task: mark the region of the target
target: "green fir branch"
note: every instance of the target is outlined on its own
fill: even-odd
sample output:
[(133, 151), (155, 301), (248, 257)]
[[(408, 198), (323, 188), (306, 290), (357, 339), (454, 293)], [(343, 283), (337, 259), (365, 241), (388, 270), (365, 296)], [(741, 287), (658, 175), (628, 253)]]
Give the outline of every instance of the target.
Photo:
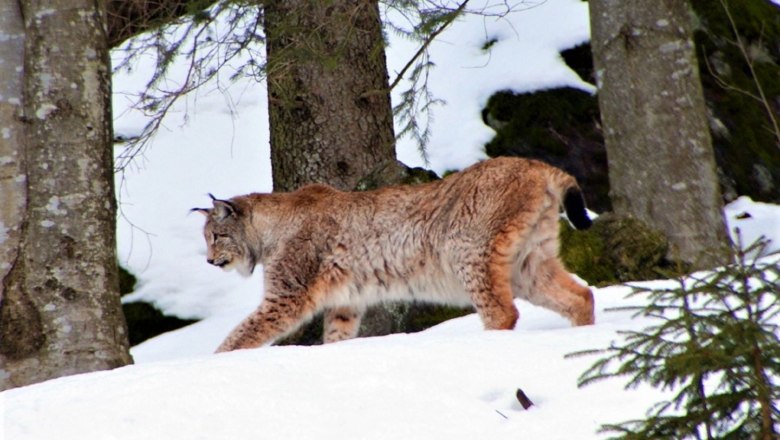
[(777, 257), (769, 260), (749, 259), (748, 255), (763, 255), (767, 241), (761, 239), (745, 248), (739, 243), (732, 249), (734, 264), (717, 270), (679, 278), (675, 288), (648, 290), (635, 287), (630, 296), (644, 295), (647, 306), (619, 308), (650, 319), (651, 324), (641, 331), (619, 332), (620, 340), (612, 342), (608, 348), (582, 351), (568, 356), (600, 356), (580, 377), (577, 384), (582, 387), (606, 379), (627, 378), (626, 389), (647, 384), (666, 392), (668, 397), (650, 408), (645, 419), (603, 425), (600, 431), (622, 439), (650, 439), (663, 438), (686, 439), (776, 439), (780, 428), (780, 333), (777, 328), (780, 311), (780, 269)]

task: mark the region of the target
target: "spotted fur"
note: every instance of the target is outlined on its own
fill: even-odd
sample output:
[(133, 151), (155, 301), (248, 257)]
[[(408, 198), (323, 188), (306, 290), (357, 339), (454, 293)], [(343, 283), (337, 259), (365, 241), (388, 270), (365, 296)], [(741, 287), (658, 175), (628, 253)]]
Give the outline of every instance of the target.
[(594, 305), (591, 291), (574, 280), (558, 259), (558, 212), (562, 205), (575, 226), (583, 228), (590, 226), (579, 187), (571, 176), (542, 162), (515, 158), (497, 158), (478, 163), (443, 180), (421, 185), (390, 187), (368, 192), (342, 192), (325, 185), (310, 185), (291, 193), (251, 194), (224, 200), (214, 199), (212, 208), (198, 210), (208, 217), (204, 228), (208, 262), (227, 270), (235, 268), (244, 275), (251, 274), (256, 264), (264, 264), (265, 295), (257, 310), (240, 323), (217, 349), (223, 351), (262, 346), (288, 334), (320, 310), (326, 310), (324, 336), (325, 343), (355, 337), (365, 307), (383, 301), (422, 301), (459, 305), (473, 304), (487, 329), (513, 329), (519, 315), (512, 299), (521, 298), (554, 311), (569, 319), (575, 326), (594, 323)]

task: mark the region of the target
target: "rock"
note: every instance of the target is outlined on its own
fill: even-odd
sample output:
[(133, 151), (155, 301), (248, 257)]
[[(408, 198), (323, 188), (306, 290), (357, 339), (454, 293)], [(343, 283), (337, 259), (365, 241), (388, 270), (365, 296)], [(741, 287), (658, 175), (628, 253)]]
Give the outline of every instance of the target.
[(593, 285), (600, 286), (622, 282), (654, 279), (687, 269), (665, 259), (668, 246), (668, 242), (663, 234), (650, 228), (635, 218), (619, 218), (611, 214), (603, 214), (596, 219), (590, 229), (585, 231), (576, 231), (565, 222), (561, 223), (561, 257), (568, 270), (578, 275)]
[(121, 304), (128, 326), (128, 336), (131, 347), (153, 337), (191, 324), (197, 322), (197, 320), (182, 319), (177, 317), (165, 315), (151, 304), (144, 302), (133, 302)]
[[(133, 302), (122, 304), (122, 308), (128, 327), (128, 336), (131, 347), (146, 340), (163, 333), (177, 329), (196, 322), (196, 320), (181, 319), (177, 317), (165, 315), (151, 304), (144, 302)], [(119, 272), (120, 294), (125, 295), (133, 291), (136, 283), (136, 277), (126, 269), (120, 265)]]

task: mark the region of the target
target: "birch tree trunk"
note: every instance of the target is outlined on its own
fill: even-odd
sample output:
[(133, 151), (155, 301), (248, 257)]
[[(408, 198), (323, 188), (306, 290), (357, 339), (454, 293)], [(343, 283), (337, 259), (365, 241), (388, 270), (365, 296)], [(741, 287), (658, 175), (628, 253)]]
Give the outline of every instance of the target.
[(22, 145), (24, 126), (21, 120), (22, 108), (23, 72), (21, 68), (24, 60), (24, 27), (20, 10), (17, 2), (3, 1), (0, 5), (0, 61), (0, 78), (4, 78), (0, 83), (0, 305), (5, 293), (5, 280), (18, 254), (20, 232), (26, 201), (26, 182), (24, 176)]
[[(24, 0), (12, 3), (22, 8), (14, 16), (23, 17), (25, 38), (23, 64), (14, 67), (24, 69), (22, 103), (24, 132), (17, 144), (21, 172), (14, 179), (26, 183), (26, 192), (16, 188), (14, 198), (26, 198), (17, 254), (3, 280), (3, 301), (0, 310), (0, 390), (66, 375), (113, 368), (130, 363), (126, 327), (119, 300), (116, 255), (111, 116), (110, 111), (110, 73), (103, 2), (90, 0), (61, 0), (53, 1)], [(18, 62), (22, 57), (17, 53), (13, 59)]]
[(714, 156), (692, 37), (692, 17), (687, 0), (654, 1), (652, 8), (643, 0), (592, 0), (589, 2), (594, 60), (599, 91), (598, 96), (607, 148), (612, 203), (617, 214), (632, 216), (665, 233), (670, 241), (670, 257), (703, 267), (710, 267), (723, 262), (718, 252), (727, 242)]

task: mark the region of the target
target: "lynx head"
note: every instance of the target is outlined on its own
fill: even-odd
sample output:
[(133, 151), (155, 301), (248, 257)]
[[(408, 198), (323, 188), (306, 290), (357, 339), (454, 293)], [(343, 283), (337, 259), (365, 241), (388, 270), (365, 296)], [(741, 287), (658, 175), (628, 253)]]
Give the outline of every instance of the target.
[(204, 229), (204, 236), (207, 246), (207, 263), (222, 268), (227, 271), (235, 269), (242, 275), (247, 277), (251, 275), (258, 260), (252, 250), (247, 239), (246, 229), (249, 225), (248, 217), (243, 214), (239, 205), (232, 200), (220, 200), (209, 194), (213, 201), (213, 208), (197, 208), (191, 209), (205, 215), (207, 220)]

